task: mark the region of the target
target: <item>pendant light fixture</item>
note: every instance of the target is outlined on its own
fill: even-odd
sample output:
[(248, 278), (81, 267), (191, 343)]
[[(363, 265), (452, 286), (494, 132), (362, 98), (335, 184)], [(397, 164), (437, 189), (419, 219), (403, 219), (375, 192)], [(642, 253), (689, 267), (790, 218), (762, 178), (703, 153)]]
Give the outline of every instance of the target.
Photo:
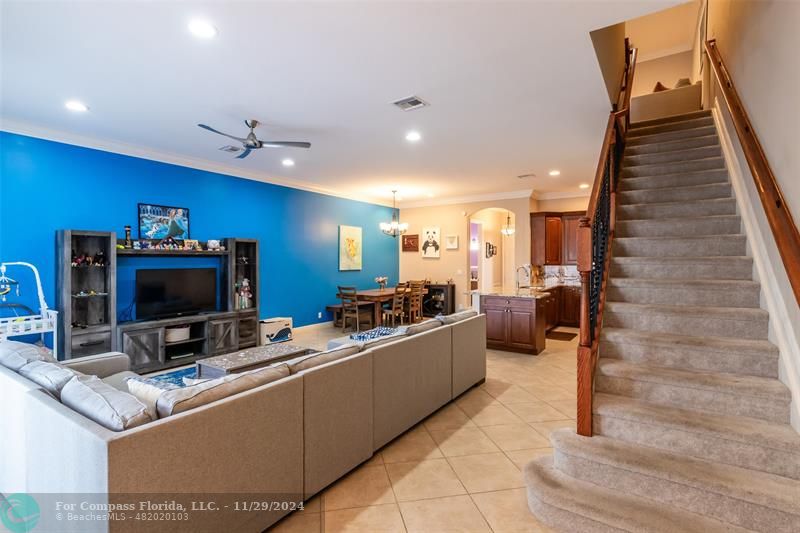
[(393, 207), (392, 220), (388, 223), (386, 222), (380, 223), (380, 229), (385, 234), (396, 238), (399, 235), (405, 234), (408, 230), (408, 223), (399, 223), (399, 212), (396, 207), (396, 190), (393, 190)]
[(507, 214), (507, 218), (506, 223), (501, 229), (501, 233), (505, 236), (510, 236), (514, 234), (515, 232), (515, 227), (511, 224), (510, 215), (510, 210)]

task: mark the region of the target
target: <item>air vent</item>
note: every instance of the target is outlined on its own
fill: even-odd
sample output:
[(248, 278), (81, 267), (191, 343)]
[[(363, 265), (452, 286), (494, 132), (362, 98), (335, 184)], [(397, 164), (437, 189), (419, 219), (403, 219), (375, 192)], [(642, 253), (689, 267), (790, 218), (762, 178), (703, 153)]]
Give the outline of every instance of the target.
[(525, 174), (519, 175), (516, 177), (519, 179), (528, 179), (536, 177), (536, 174), (534, 173), (527, 173), (529, 174)]
[(234, 146), (228, 145), (219, 148), (219, 150), (226, 152), (232, 153), (236, 153), (242, 150), (242, 148)]
[(428, 106), (429, 104), (420, 98), (416, 96), (412, 96), (393, 102), (393, 104), (399, 108), (404, 111), (408, 111)]

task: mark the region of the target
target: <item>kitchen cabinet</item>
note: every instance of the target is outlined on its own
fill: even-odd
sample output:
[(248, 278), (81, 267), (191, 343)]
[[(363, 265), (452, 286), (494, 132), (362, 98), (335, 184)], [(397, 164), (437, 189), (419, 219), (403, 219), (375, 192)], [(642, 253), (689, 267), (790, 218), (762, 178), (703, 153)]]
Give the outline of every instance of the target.
[(560, 265), (562, 260), (562, 222), (560, 214), (534, 213), (531, 216), (531, 263), (537, 265)]
[(578, 286), (562, 286), (560, 292), (560, 316), (559, 325), (578, 327), (580, 322), (580, 308), (581, 288)]
[(545, 300), (529, 297), (519, 297), (496, 295), (483, 295), (481, 299), (481, 312), (486, 315), (487, 331), (487, 347), (509, 351), (536, 354), (540, 353), (545, 347), (545, 316), (543, 304)]
[(556, 286), (545, 290), (549, 295), (545, 299), (545, 330), (548, 331), (559, 325), (560, 315), (560, 299), (561, 287)]
[(581, 219), (586, 213), (579, 213), (577, 214), (564, 214), (562, 217), (563, 241), (562, 246), (562, 256), (564, 265), (577, 265), (577, 232)]
[(531, 223), (531, 263), (535, 265), (572, 265), (577, 264), (577, 232), (581, 217), (585, 217), (585, 212), (578, 211), (570, 212), (548, 212), (532, 213), (530, 217)]

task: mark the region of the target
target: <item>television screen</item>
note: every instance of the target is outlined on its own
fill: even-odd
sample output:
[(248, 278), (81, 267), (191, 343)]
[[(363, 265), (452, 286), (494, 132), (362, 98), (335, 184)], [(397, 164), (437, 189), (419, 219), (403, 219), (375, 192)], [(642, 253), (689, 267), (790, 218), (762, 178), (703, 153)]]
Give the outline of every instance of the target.
[(136, 271), (136, 319), (147, 319), (162, 318), (217, 311), (217, 274), (215, 268), (178, 268), (176, 269), (140, 269)]

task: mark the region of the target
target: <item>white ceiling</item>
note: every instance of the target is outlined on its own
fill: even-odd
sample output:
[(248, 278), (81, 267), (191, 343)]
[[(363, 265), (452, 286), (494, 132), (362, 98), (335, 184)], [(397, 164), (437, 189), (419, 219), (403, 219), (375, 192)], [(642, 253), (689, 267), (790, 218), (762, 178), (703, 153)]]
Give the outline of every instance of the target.
[[(507, 193), (533, 188), (538, 193), (574, 192), (593, 175), (609, 105), (588, 31), (675, 5), (677, 0), (614, 1), (438, 2), (299, 2), (219, 1), (215, 2), (47, 1), (2, 0), (2, 128), (175, 162), (364, 199), (389, 199), (395, 186), (406, 202)], [(217, 150), (226, 140), (196, 127), (198, 121), (236, 135), (245, 133), (243, 118), (263, 120), (258, 137), (277, 140), (309, 140), (311, 150), (262, 149), (243, 161)], [(208, 18), (220, 31), (214, 40), (197, 40), (186, 29), (192, 17)], [(410, 112), (400, 111), (389, 102), (414, 94), (432, 103), (430, 107)], [(78, 115), (63, 109), (65, 99), (80, 99), (90, 106), (90, 112)], [(424, 140), (412, 145), (403, 139), (408, 129), (420, 130)], [(296, 166), (288, 170), (279, 163), (284, 156), (296, 159)], [(558, 179), (546, 175), (553, 167), (562, 170)], [(537, 178), (521, 180), (515, 176), (533, 172)]]

